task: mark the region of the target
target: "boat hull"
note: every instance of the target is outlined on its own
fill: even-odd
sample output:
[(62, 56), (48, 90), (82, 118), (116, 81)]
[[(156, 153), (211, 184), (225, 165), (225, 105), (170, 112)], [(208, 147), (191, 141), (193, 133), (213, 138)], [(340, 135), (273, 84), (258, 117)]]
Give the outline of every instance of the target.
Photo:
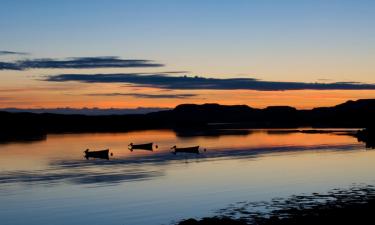
[(109, 149), (105, 149), (107, 150), (93, 151), (85, 151), (85, 158), (87, 159), (92, 158), (109, 159)]
[(153, 143), (148, 143), (144, 144), (137, 144), (139, 145), (134, 144), (130, 144), (129, 146), (129, 150), (133, 151), (134, 150), (144, 150), (153, 151)]
[(199, 146), (193, 146), (195, 147), (179, 148), (174, 148), (174, 154), (179, 153), (190, 153), (199, 154)]

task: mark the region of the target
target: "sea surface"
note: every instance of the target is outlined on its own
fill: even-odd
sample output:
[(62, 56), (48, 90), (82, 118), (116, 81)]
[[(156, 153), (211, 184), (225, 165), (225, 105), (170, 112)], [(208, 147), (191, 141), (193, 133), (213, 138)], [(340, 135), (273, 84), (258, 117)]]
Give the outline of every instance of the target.
[[(217, 211), (237, 202), (250, 201), (268, 201), (273, 198), (315, 192), (323, 193), (334, 188), (344, 188), (354, 184), (375, 184), (375, 151), (367, 148), (354, 137), (347, 134), (354, 130), (294, 130), (259, 129), (253, 130), (187, 131), (157, 130), (117, 133), (75, 134), (48, 135), (46, 140), (27, 142), (0, 143), (0, 225), (60, 225), (64, 224), (117, 225), (150, 225), (171, 224), (185, 218), (197, 218), (216, 215)], [(108, 159), (85, 159), (83, 151), (86, 149), (97, 150), (109, 148), (113, 155)], [(171, 154), (170, 148), (175, 145), (182, 147), (200, 145), (201, 154)], [(127, 150), (130, 142), (137, 143), (153, 142), (159, 146), (153, 151)]]

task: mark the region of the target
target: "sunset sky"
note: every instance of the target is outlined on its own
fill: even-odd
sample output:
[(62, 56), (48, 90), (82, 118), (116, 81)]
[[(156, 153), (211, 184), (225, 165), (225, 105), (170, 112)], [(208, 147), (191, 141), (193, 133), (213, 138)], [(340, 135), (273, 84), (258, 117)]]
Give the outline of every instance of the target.
[(187, 1), (167, 0), (149, 1), (143, 0), (60, 0), (0, 0), (0, 108), (14, 107), (19, 108), (94, 107), (107, 108), (172, 107), (184, 103), (196, 103), (245, 104), (255, 107), (265, 107), (269, 105), (289, 105), (299, 108), (308, 108), (334, 105), (352, 99), (375, 98), (375, 1), (367, 0), (225, 0), (191, 0)]

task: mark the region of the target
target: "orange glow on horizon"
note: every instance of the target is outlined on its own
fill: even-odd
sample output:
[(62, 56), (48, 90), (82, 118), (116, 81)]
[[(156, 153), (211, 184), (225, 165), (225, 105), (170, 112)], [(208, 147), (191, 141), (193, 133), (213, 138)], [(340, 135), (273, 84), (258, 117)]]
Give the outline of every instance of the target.
[[(119, 87), (107, 84), (108, 85), (93, 85), (86, 87), (65, 91), (57, 88), (43, 89), (23, 89), (15, 90), (9, 89), (9, 92), (1, 91), (0, 108), (7, 108), (11, 107), (20, 108), (57, 108), (61, 107), (82, 108), (86, 107), (91, 108), (95, 107), (102, 108), (126, 108), (151, 107), (172, 108), (180, 104), (192, 103), (196, 104), (213, 103), (217, 103), (225, 105), (233, 105), (244, 104), (252, 107), (259, 108), (275, 105), (286, 105), (295, 107), (301, 109), (308, 109), (316, 107), (329, 106), (333, 106), (351, 100), (375, 98), (375, 90), (304, 90), (282, 91), (264, 91), (242, 90), (163, 90), (151, 88), (129, 87)], [(184, 98), (152, 98), (124, 95), (102, 96), (98, 95), (92, 96), (92, 92), (101, 94), (112, 93), (158, 95), (194, 94), (195, 96)]]

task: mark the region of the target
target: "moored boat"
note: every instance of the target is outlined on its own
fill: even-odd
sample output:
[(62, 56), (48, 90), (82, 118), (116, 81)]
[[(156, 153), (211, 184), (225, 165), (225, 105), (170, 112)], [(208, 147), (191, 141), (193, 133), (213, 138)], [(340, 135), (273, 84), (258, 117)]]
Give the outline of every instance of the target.
[(172, 149), (175, 151), (173, 152), (174, 154), (179, 153), (193, 153), (197, 154), (201, 153), (199, 151), (199, 146), (188, 147), (180, 148), (176, 147), (178, 146), (174, 146), (170, 149)]
[(85, 153), (85, 157), (86, 159), (90, 158), (94, 158), (109, 159), (109, 149), (95, 151), (91, 151), (88, 149), (87, 149), (83, 152)]
[[(153, 151), (153, 147), (154, 145), (151, 141), (151, 143), (140, 144), (136, 144), (130, 143), (128, 146), (129, 150), (132, 151), (137, 149), (140, 150), (144, 150)], [(158, 148), (157, 144), (156, 146), (155, 144), (155, 148)]]

